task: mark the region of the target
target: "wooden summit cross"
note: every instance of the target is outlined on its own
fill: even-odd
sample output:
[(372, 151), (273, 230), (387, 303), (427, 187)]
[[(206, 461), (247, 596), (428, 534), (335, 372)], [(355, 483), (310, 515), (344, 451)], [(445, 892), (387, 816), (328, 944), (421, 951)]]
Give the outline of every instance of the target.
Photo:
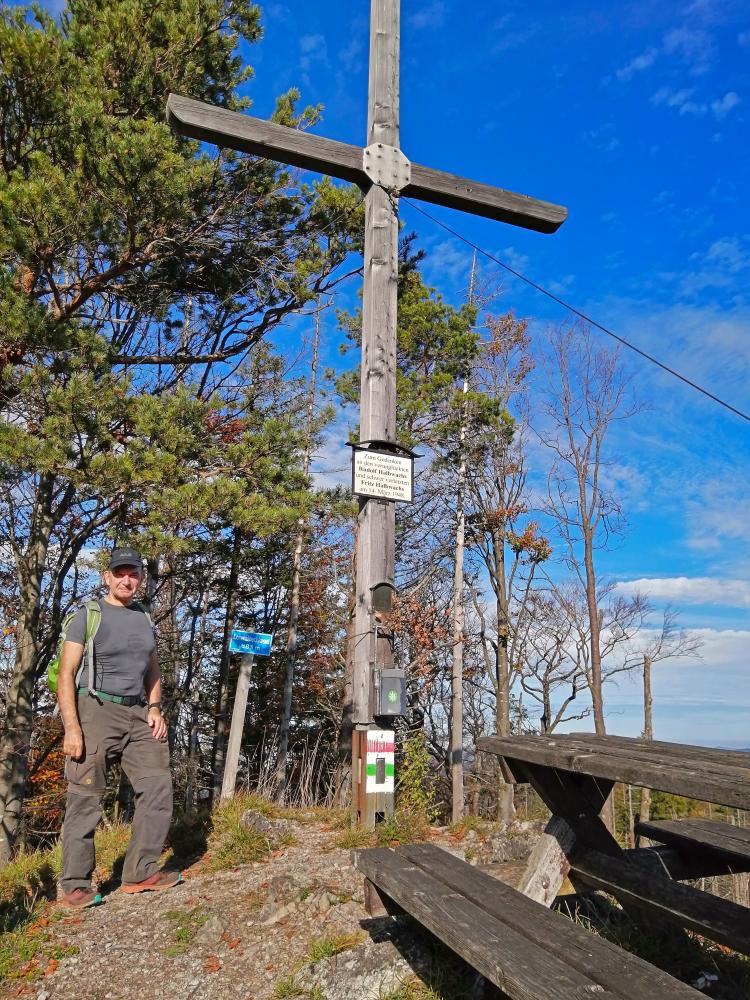
[[(567, 217), (566, 208), (409, 162), (399, 148), (399, 40), (400, 0), (371, 0), (367, 147), (363, 148), (338, 142), (173, 94), (167, 100), (168, 123), (182, 135), (356, 183), (365, 194), (365, 230), (360, 413), (361, 442), (396, 442), (396, 364), (398, 233), (397, 197), (401, 194), (544, 233), (554, 233)], [(392, 639), (376, 628), (371, 602), (374, 585), (394, 582), (395, 502), (361, 498), (356, 536), (356, 604), (349, 653), (353, 668), (351, 718), (356, 727), (352, 761), (356, 765), (364, 731), (372, 724), (371, 685), (374, 665), (389, 667), (393, 662)], [(367, 822), (374, 822), (373, 803), (367, 802)], [(365, 803), (363, 790), (359, 799), (355, 790), (355, 803)], [(353, 768), (355, 786), (359, 769)]]

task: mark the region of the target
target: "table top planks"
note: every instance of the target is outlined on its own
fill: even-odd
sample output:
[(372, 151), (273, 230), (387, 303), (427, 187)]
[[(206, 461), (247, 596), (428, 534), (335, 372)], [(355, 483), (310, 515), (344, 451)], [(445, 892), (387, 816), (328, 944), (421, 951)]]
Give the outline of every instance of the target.
[(750, 753), (731, 751), (621, 737), (598, 736), (586, 734), (547, 736), (531, 735), (504, 737), (486, 737), (477, 741), (477, 750), (496, 754), (507, 761), (534, 764), (667, 792), (731, 807), (750, 810)]

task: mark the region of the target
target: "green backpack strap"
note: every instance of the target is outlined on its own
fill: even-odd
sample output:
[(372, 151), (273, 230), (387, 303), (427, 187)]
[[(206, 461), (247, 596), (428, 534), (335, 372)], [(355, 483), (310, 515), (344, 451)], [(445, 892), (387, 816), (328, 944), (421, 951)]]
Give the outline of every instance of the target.
[[(100, 605), (97, 600), (91, 599), (84, 603), (86, 611), (86, 621), (84, 655), (84, 661), (88, 660), (88, 694), (96, 698), (95, 677), (95, 664), (94, 639), (101, 623), (102, 614)], [(83, 664), (78, 676), (83, 673)]]

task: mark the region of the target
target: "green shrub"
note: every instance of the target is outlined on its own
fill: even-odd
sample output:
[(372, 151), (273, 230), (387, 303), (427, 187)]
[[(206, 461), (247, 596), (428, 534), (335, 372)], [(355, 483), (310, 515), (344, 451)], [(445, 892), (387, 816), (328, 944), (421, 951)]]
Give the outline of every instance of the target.
[(430, 758), (423, 731), (421, 730), (408, 738), (405, 745), (403, 762), (398, 780), (396, 800), (397, 810), (404, 814), (408, 813), (421, 818), (423, 823), (428, 826), (434, 820), (436, 813), (435, 794), (430, 782)]
[(428, 840), (430, 836), (430, 827), (427, 814), (420, 811), (412, 811), (397, 809), (394, 815), (375, 827), (375, 838), (378, 846), (387, 846), (395, 843), (402, 844), (416, 843)]

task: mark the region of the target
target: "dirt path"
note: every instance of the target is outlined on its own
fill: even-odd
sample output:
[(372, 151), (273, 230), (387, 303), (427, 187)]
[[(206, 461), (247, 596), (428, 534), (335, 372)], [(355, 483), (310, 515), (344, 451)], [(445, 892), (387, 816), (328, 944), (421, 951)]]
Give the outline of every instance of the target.
[(35, 996), (40, 1000), (230, 1000), (265, 1000), (284, 992), (284, 983), (314, 945), (323, 952), (332, 948), (330, 941), (360, 932), (359, 921), (365, 919), (361, 880), (350, 864), (349, 851), (334, 847), (335, 834), (318, 825), (293, 825), (297, 842), (263, 862), (212, 875), (187, 873), (186, 883), (161, 893), (129, 896), (116, 891), (105, 897), (105, 904), (50, 925), (54, 940), (62, 946), (76, 946), (79, 954), (61, 959), (58, 968), (39, 983), (14, 988), (8, 996)]

